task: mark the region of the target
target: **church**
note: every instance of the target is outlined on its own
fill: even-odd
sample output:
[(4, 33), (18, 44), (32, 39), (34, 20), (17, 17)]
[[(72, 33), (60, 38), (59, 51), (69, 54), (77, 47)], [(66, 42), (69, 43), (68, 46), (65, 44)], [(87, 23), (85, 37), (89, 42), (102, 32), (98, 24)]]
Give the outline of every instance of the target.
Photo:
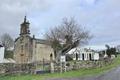
[(15, 60), (17, 64), (25, 64), (29, 63), (40, 62), (44, 60), (45, 61), (50, 61), (51, 58), (50, 57), (51, 54), (52, 56), (53, 61), (55, 59), (54, 57), (54, 53), (53, 49), (47, 41), (42, 39), (36, 39), (35, 36), (31, 37), (30, 35), (30, 31), (29, 27), (30, 23), (29, 22), (26, 18), (26, 15), (23, 22), (20, 26), (20, 33), (19, 37), (15, 39), (14, 48), (14, 60)]

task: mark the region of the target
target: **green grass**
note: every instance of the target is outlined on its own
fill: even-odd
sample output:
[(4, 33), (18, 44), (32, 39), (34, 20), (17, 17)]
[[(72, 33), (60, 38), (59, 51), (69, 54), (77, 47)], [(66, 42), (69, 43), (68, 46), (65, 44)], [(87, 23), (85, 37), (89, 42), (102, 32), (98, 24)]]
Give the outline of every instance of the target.
[(67, 72), (63, 73), (57, 73), (49, 74), (35, 75), (21, 75), (7, 76), (0, 76), (0, 80), (45, 80), (47, 78), (67, 78), (74, 77), (89, 76), (94, 75), (101, 74), (113, 68), (118, 66), (119, 64), (120, 66), (120, 56), (118, 56), (115, 60), (114, 58), (113, 64), (105, 66), (100, 68), (88, 69), (82, 69), (74, 71)]

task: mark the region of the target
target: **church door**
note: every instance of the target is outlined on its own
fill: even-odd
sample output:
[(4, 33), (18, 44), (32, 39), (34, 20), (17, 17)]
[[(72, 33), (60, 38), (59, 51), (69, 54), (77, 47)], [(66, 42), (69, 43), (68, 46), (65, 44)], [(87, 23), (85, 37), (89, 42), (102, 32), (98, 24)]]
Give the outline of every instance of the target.
[(82, 55), (82, 60), (84, 60), (84, 52)]

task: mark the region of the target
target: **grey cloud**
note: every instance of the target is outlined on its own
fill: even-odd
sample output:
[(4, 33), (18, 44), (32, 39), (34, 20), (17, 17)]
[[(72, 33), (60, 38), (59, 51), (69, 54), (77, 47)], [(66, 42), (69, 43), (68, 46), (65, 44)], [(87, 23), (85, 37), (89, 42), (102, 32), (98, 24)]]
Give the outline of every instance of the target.
[(45, 1), (47, 0), (35, 0), (29, 1), (31, 0), (2, 0), (0, 3), (0, 35), (4, 33), (8, 33), (14, 37), (15, 38), (19, 33), (20, 23), (22, 22), (23, 18), (27, 12), (28, 16), (29, 14), (30, 13), (37, 11), (36, 10), (40, 11), (38, 10), (44, 10), (48, 8), (49, 8), (49, 3)]
[[(63, 17), (75, 17), (81, 25), (85, 26), (89, 29), (90, 29), (93, 34), (95, 37), (91, 40), (91, 44), (93, 44), (109, 42), (117, 40), (119, 40), (118, 35), (119, 37), (120, 31), (119, 33), (120, 26), (119, 21), (120, 23), (120, 4), (119, 6), (120, 1), (119, 0), (2, 0), (0, 4), (0, 35), (6, 32), (10, 33), (14, 38), (18, 36), (19, 34), (20, 23), (23, 21), (23, 18), (26, 12), (31, 23), (31, 33), (35, 34), (35, 35), (39, 36), (42, 34), (52, 26), (54, 26), (58, 25)], [(85, 5), (83, 7), (82, 4), (84, 4)], [(84, 1), (84, 3), (82, 2)], [(111, 37), (112, 35), (112, 39)]]

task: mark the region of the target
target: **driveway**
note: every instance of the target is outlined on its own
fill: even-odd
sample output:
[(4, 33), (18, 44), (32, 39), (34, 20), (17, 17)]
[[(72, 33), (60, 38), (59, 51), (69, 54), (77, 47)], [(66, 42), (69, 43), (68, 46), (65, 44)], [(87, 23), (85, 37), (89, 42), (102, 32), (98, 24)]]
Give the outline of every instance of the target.
[(87, 77), (77, 78), (64, 78), (50, 79), (46, 79), (49, 80), (120, 80), (120, 65), (119, 67), (112, 69), (112, 70), (100, 75), (96, 76)]

